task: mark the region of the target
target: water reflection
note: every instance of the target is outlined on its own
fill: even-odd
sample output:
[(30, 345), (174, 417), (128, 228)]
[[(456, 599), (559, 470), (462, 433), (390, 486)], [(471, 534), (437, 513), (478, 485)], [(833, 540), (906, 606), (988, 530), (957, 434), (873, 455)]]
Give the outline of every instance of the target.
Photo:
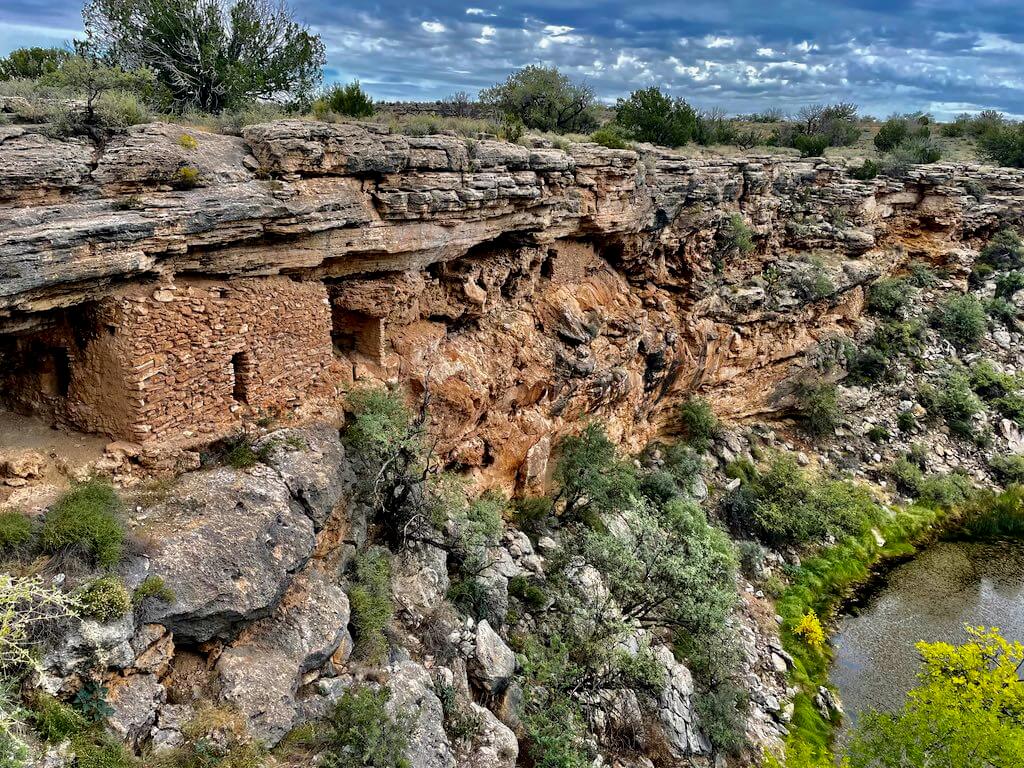
[(946, 542), (937, 544), (891, 573), (885, 586), (862, 606), (859, 615), (844, 618), (834, 639), (836, 660), (830, 677), (839, 690), (848, 716), (847, 726), (855, 721), (857, 713), (867, 708), (893, 710), (901, 707), (906, 692), (914, 685), (919, 662), (913, 645), (920, 640), (960, 643), (965, 639), (963, 624), (998, 626), (1007, 639), (1024, 642), (1024, 543), (976, 543)]

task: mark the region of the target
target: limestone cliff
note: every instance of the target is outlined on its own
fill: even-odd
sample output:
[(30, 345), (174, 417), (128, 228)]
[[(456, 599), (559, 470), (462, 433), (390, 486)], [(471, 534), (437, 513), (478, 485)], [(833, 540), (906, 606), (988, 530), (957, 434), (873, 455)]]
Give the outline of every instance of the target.
[[(293, 727), (323, 715), (354, 678), (386, 677), (397, 696), (388, 706), (419, 713), (409, 738), (414, 766), (513, 765), (517, 760), (515, 656), (506, 644), (509, 627), (442, 614), (452, 564), (443, 548), (426, 543), (396, 554), (392, 584), (401, 634), (387, 663), (372, 673), (351, 664), (350, 599), (343, 586), (352, 552), (373, 538), (337, 428), (345, 392), (355, 383), (398, 383), (414, 397), (429, 391), (431, 426), (443, 464), (485, 487), (526, 495), (545, 489), (553, 448), (591, 418), (604, 423), (614, 441), (632, 453), (672, 430), (672, 411), (689, 393), (705, 393), (720, 416), (734, 423), (777, 416), (791, 406), (795, 387), (805, 376), (840, 375), (843, 366), (812, 365), (835, 350), (826, 342), (860, 327), (865, 285), (918, 259), (947, 266), (954, 281), (964, 276), (980, 243), (1022, 216), (1024, 171), (954, 165), (917, 166), (900, 177), (858, 181), (825, 160), (766, 155), (698, 159), (647, 145), (634, 151), (571, 143), (566, 150), (446, 136), (406, 137), (372, 125), (292, 121), (251, 126), (238, 138), (162, 124), (137, 126), (99, 145), (82, 138), (55, 140), (26, 126), (0, 127), (0, 406), (115, 440), (100, 468), (138, 485), (134, 470), (199, 470), (201, 449), (242, 429), (274, 431), (253, 443), (262, 458), (254, 467), (185, 472), (155, 497), (140, 497), (128, 519), (138, 544), (118, 574), (131, 589), (157, 574), (175, 591), (174, 602), (147, 601), (118, 623), (79, 622), (45, 656), (37, 686), (68, 697), (99, 658), (120, 737), (137, 748), (181, 745), (194, 702), (212, 700), (231, 706), (261, 740), (274, 745)], [(642, 710), (632, 691), (587, 704), (593, 743), (624, 765), (646, 765), (660, 748), (666, 764), (708, 765), (715, 757), (697, 714), (692, 676), (663, 641), (640, 627), (630, 641), (651, 644), (662, 681), (652, 712)], [(746, 732), (758, 745), (776, 745), (786, 726), (786, 656), (777, 641), (772, 610), (751, 585), (733, 622), (745, 650), (742, 671), (754, 704)], [(543, 578), (561, 542), (505, 527), (480, 577), (507, 603), (512, 579)], [(445, 733), (441, 683), (468, 699), (480, 731), (469, 747)], [(736, 431), (715, 448), (721, 465), (778, 436)], [(606, 594), (601, 575), (588, 566), (572, 571), (574, 588), (584, 597)], [(31, 465), (0, 456), (13, 485), (35, 474)], [(435, 658), (430, 643), (442, 644), (452, 659)]]
[[(768, 412), (783, 403), (794, 360), (817, 341), (858, 321), (864, 283), (918, 257), (946, 263), (1019, 214), (1024, 173), (944, 164), (915, 168), (901, 178), (857, 181), (820, 159), (761, 156), (696, 160), (647, 145), (636, 152), (575, 143), (567, 151), (448, 136), (405, 137), (375, 126), (289, 121), (248, 127), (243, 138), (192, 132), (166, 124), (138, 126), (98, 147), (82, 139), (56, 141), (23, 127), (4, 127), (0, 147), (0, 345), (6, 402), (80, 428), (139, 443), (195, 445), (234, 430), (248, 413), (280, 412), (332, 399), (354, 379), (401, 380), (417, 392), (430, 380), (442, 442), (450, 459), (496, 479), (532, 484), (542, 475), (551, 440), (590, 413), (608, 421), (623, 444), (637, 448), (661, 428), (666, 407), (691, 390), (712, 391), (724, 416)], [(739, 254), (725, 236), (732, 214), (739, 214), (754, 232), (755, 252)], [(825, 274), (827, 291), (807, 293), (808, 271)], [(970, 194), (980, 183), (987, 191), (982, 201)], [(199, 174), (184, 182), (182, 168)]]

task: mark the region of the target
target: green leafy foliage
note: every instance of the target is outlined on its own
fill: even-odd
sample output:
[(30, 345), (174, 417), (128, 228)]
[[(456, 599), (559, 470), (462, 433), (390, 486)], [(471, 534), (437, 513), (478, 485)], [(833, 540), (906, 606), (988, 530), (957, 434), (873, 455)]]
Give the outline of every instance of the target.
[(908, 281), (902, 278), (884, 278), (872, 284), (868, 292), (867, 307), (869, 311), (882, 316), (898, 320), (904, 318), (915, 293)]
[(839, 407), (836, 385), (824, 382), (812, 382), (802, 384), (798, 390), (797, 395), (796, 412), (800, 419), (803, 429), (811, 435), (820, 436), (832, 435), (842, 419), (842, 413)]
[(115, 491), (110, 485), (99, 480), (92, 480), (77, 486), (62, 496), (46, 513), (40, 539), (42, 548), (49, 553), (69, 553), (86, 557), (100, 567), (111, 568), (119, 562), (122, 556), (125, 535), (123, 526), (119, 518), (121, 503)]
[(944, 374), (938, 387), (922, 386), (918, 392), (918, 400), (931, 415), (941, 417), (949, 427), (951, 432), (965, 439), (970, 439), (974, 432), (973, 417), (984, 410), (984, 406), (972, 389), (970, 380), (966, 371), (959, 367), (952, 367)]
[(613, 124), (604, 126), (593, 132), (590, 137), (591, 141), (610, 149), (630, 149), (629, 137), (623, 130)]
[(719, 423), (708, 401), (703, 398), (694, 396), (689, 398), (680, 405), (677, 411), (678, 422), (688, 443), (697, 451), (704, 452), (710, 448), (711, 444), (718, 436), (721, 430)]
[(132, 600), (122, 580), (117, 575), (109, 574), (92, 580), (88, 582), (76, 591), (75, 596), (80, 606), (79, 611), (81, 615), (95, 619), (102, 623), (106, 623), (122, 617), (132, 609)]
[(999, 166), (1019, 168), (1024, 167), (1024, 123), (1013, 123), (991, 128), (980, 135), (977, 140), (979, 153), (985, 159)]
[(733, 213), (723, 223), (717, 235), (718, 251), (720, 257), (750, 254), (755, 248), (752, 230), (740, 214)]
[(76, 768), (138, 768), (138, 762), (118, 739), (111, 735), (103, 733), (90, 732), (79, 735), (72, 739), (71, 746), (76, 759)]
[(595, 423), (589, 423), (579, 436), (567, 436), (560, 444), (560, 456), (554, 475), (555, 483), (559, 489), (557, 500), (564, 502), (564, 509), (561, 516), (564, 522), (572, 522), (595, 516), (624, 506), (637, 490), (637, 479), (630, 464), (618, 456), (614, 445), (608, 438), (603, 428)]
[(406, 756), (409, 729), (412, 725), (406, 716), (393, 717), (386, 708), (391, 692), (385, 688), (374, 689), (367, 686), (359, 686), (346, 690), (337, 702), (320, 735), (325, 747), (320, 763), (327, 768), (408, 768), (410, 764)]
[(870, 712), (861, 715), (845, 756), (851, 768), (867, 768), (929, 764), (928, 755), (941, 754), (942, 765), (952, 768), (973, 768), (982, 765), (1008, 767), (1024, 764), (1024, 694), (1018, 672), (1024, 662), (1024, 646), (1005, 640), (996, 628), (968, 627), (969, 641), (959, 646), (942, 643), (918, 643), (916, 647), (922, 660), (917, 686), (911, 690), (902, 709), (894, 713)]
[(897, 115), (887, 119), (873, 139), (875, 147), (883, 152), (891, 151), (908, 139), (913, 138), (928, 138), (930, 131), (927, 123), (920, 123), (917, 115)]
[(600, 572), (625, 617), (645, 625), (687, 629), (691, 632), (709, 631), (722, 625), (736, 598), (733, 580), (736, 564), (731, 544), (723, 532), (709, 525), (703, 510), (692, 502), (676, 497), (660, 508), (650, 504), (637, 503), (616, 515), (615, 533), (592, 529), (582, 531), (579, 553)]
[(980, 251), (978, 262), (997, 270), (1015, 270), (1024, 267), (1024, 244), (1017, 233), (1011, 229), (1003, 229), (994, 236)]
[(760, 541), (776, 546), (820, 539), (829, 534), (840, 536), (858, 533), (879, 517), (880, 511), (866, 490), (847, 481), (833, 481), (813, 476), (800, 470), (793, 459), (786, 455), (777, 455), (762, 471), (748, 466), (745, 482), (724, 497), (720, 506), (723, 516), (736, 533), (756, 536)]
[(344, 85), (336, 84), (330, 87), (313, 105), (314, 114), (331, 113), (344, 116), (355, 117), (368, 117), (374, 114), (375, 108), (373, 100), (362, 90), (359, 80)]
[(943, 300), (936, 309), (931, 319), (931, 324), (949, 341), (959, 349), (968, 350), (977, 347), (988, 327), (986, 312), (980, 300), (972, 294), (964, 294), (950, 297)]
[(73, 701), (75, 709), (82, 714), (85, 719), (92, 723), (102, 723), (113, 714), (113, 708), (107, 703), (108, 688), (94, 678), (88, 678), (82, 685), (76, 694)]
[(63, 62), (71, 55), (70, 51), (60, 48), (26, 47), (13, 50), (8, 56), (0, 59), (0, 81), (18, 78), (31, 79), (37, 79), (58, 69)]
[(674, 147), (685, 145), (696, 136), (698, 121), (697, 112), (682, 99), (670, 97), (655, 86), (649, 88), (633, 91), (628, 99), (618, 99), (616, 110), (615, 123), (632, 139), (661, 146)]
[(305, 100), (319, 81), (326, 54), (320, 38), (296, 21), (287, 5), (266, 0), (184, 0), (170, 5), (162, 0), (90, 0), (83, 12), (87, 31), (103, 58), (124, 68), (145, 67), (154, 74), (171, 107), (179, 111), (192, 107), (215, 113), (262, 99)]
[(17, 510), (0, 511), (0, 556), (7, 557), (18, 555), (27, 551), (32, 541), (32, 526), (28, 516)]
[(593, 89), (587, 85), (573, 82), (556, 68), (537, 65), (528, 65), (508, 77), (506, 81), (480, 92), (479, 102), (491, 107), (499, 114), (517, 116), (527, 128), (558, 133), (587, 133), (598, 126), (595, 115), (596, 99)]
[(175, 602), (176, 596), (173, 590), (166, 585), (162, 577), (155, 575), (149, 575), (135, 588), (132, 594), (132, 604), (138, 607), (150, 599), (169, 604)]
[(31, 700), (31, 721), (37, 733), (48, 742), (57, 744), (83, 732), (91, 725), (84, 715), (50, 695), (42, 692), (37, 692)]
[(870, 180), (875, 178), (882, 172), (882, 165), (873, 159), (866, 158), (861, 165), (848, 168), (848, 175), (852, 178), (859, 180)]
[(394, 615), (394, 606), (391, 595), (391, 569), (389, 552), (380, 548), (376, 548), (360, 554), (355, 561), (353, 583), (348, 593), (351, 606), (352, 622), (355, 632), (357, 657), (369, 663), (379, 663), (387, 652), (388, 644), (386, 630)]

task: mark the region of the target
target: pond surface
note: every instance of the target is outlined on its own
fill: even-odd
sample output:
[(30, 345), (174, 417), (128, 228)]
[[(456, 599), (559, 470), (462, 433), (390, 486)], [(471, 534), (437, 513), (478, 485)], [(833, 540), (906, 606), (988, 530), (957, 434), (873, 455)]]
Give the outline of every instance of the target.
[(859, 607), (857, 615), (844, 617), (833, 640), (836, 652), (831, 679), (838, 689), (847, 715), (844, 731), (856, 720), (857, 713), (868, 708), (891, 711), (901, 708), (906, 692), (914, 686), (919, 665), (914, 645), (920, 640), (959, 643), (965, 639), (964, 623), (1000, 627), (1005, 638), (1024, 642), (1024, 542), (1001, 543), (940, 542), (889, 573), (885, 584)]

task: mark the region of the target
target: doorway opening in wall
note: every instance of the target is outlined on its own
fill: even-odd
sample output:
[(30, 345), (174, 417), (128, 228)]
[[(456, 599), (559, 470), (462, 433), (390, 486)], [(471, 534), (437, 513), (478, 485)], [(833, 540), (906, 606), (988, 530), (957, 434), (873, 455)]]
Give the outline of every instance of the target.
[(335, 351), (340, 354), (347, 355), (358, 353), (367, 357), (378, 363), (382, 362), (383, 352), (383, 319), (364, 313), (334, 306), (332, 310), (332, 340)]
[(65, 398), (69, 394), (72, 376), (71, 362), (69, 354), (66, 349), (55, 347), (48, 347), (36, 353), (36, 359), (40, 361), (39, 375), (40, 389), (46, 395)]
[(238, 352), (233, 355), (231, 359), (232, 391), (232, 396), (235, 401), (242, 403), (248, 403), (248, 390), (251, 377), (251, 369), (249, 355), (245, 352)]

